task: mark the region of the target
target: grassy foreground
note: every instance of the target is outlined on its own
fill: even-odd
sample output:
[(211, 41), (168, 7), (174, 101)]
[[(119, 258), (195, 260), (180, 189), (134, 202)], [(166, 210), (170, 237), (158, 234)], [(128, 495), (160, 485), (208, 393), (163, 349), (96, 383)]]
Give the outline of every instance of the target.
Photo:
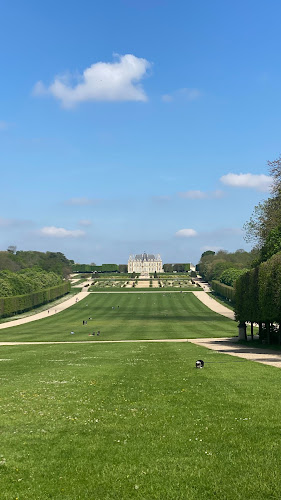
[[(236, 323), (213, 312), (203, 304), (191, 293), (136, 293), (91, 294), (73, 306), (62, 312), (44, 319), (8, 329), (0, 330), (0, 341), (46, 341), (93, 340), (89, 335), (94, 331), (101, 330), (100, 341), (105, 340), (155, 339), (176, 338), (221, 337), (237, 335), (237, 327)], [(87, 320), (88, 324), (83, 327), (83, 320)], [(71, 331), (75, 331), (75, 335), (70, 335)]]
[[(0, 491), (2, 500), (92, 499), (97, 500), (133, 499), (152, 500), (175, 500), (246, 499), (259, 500), (280, 498), (281, 462), (280, 431), (280, 393), (281, 371), (275, 368), (232, 358), (187, 343), (179, 344), (100, 344), (80, 345), (16, 346), (1, 348), (0, 375), (2, 384), (1, 399)], [(207, 361), (204, 370), (195, 370), (194, 365), (197, 358)]]

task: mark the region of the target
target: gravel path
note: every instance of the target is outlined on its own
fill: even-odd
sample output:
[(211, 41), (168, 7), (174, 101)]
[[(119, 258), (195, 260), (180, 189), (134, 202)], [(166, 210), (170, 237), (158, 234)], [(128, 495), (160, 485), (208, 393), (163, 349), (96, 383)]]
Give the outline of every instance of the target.
[(215, 312), (228, 318), (233, 320), (235, 319), (234, 314), (234, 312), (211, 297), (208, 293), (201, 291), (194, 291), (193, 294), (203, 303), (210, 309)]
[(238, 338), (218, 338), (204, 339), (188, 339), (189, 342), (215, 351), (221, 353), (227, 354), (241, 358), (281, 368), (281, 352), (264, 348), (258, 348), (248, 347), (244, 345), (238, 344)]
[(81, 300), (88, 296), (88, 288), (83, 288), (82, 291), (61, 303), (55, 306), (50, 306), (50, 308), (41, 312), (25, 317), (15, 320), (3, 323), (0, 324), (0, 329), (10, 328), (11, 327), (20, 325), (35, 321), (40, 319), (52, 316), (70, 307), (76, 303), (76, 302)]

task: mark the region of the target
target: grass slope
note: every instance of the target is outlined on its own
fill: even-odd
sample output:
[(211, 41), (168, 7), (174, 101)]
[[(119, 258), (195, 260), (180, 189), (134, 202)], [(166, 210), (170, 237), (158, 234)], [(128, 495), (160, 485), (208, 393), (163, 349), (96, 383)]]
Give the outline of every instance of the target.
[[(211, 311), (192, 294), (166, 293), (157, 293), (145, 294), (141, 293), (127, 294), (89, 294), (87, 297), (68, 309), (56, 315), (37, 321), (7, 329), (0, 330), (0, 341), (39, 341), (92, 340), (88, 335), (94, 331), (101, 330), (101, 336), (97, 338), (101, 340), (147, 339), (215, 337), (233, 336), (237, 335), (236, 323)], [(83, 320), (88, 320), (87, 326), (82, 325)], [(73, 329), (76, 335), (69, 335)]]
[[(91, 345), (14, 346), (2, 348), (0, 366), (1, 388), (1, 435), (0, 480), (1, 500), (43, 500), (52, 499), (75, 500), (93, 499), (100, 500), (131, 499), (154, 500), (209, 500), (213, 498), (232, 500), (259, 500), (280, 498), (280, 409), (281, 371), (272, 367), (239, 360), (189, 344), (100, 344)], [(204, 370), (195, 370), (194, 365), (197, 358), (207, 361)]]

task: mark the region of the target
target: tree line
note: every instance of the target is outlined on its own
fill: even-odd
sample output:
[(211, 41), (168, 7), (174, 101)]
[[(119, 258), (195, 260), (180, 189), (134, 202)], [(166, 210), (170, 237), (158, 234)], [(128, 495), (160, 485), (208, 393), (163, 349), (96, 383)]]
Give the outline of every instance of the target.
[(62, 278), (53, 272), (44, 271), (38, 268), (34, 268), (30, 269), (28, 268), (15, 272), (4, 270), (0, 271), (0, 297), (6, 297), (27, 294), (43, 289), (53, 287), (62, 283)]
[(17, 251), (15, 246), (10, 246), (7, 251), (0, 251), (0, 270), (8, 270), (13, 272), (17, 272), (23, 269), (37, 267), (45, 271), (51, 271), (64, 278), (68, 277), (71, 272), (71, 267), (74, 262), (75, 261), (67, 259), (63, 253), (59, 252)]
[(247, 321), (259, 324), (259, 334), (261, 339), (266, 338), (268, 343), (278, 340), (281, 344), (281, 156), (276, 160), (268, 163), (270, 173), (272, 180), (271, 196), (255, 207), (252, 217), (245, 225), (247, 241), (252, 241), (256, 244), (257, 255), (250, 270), (236, 280), (235, 285), (235, 311), (236, 317), (243, 325)]

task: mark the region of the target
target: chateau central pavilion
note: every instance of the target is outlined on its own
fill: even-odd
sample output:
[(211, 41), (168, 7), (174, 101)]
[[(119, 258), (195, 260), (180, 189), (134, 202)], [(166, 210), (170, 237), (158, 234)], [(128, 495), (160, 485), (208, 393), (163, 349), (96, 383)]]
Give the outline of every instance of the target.
[(133, 272), (141, 274), (148, 275), (155, 272), (159, 273), (163, 272), (163, 268), (161, 256), (159, 254), (155, 255), (151, 254), (146, 254), (145, 252), (142, 254), (130, 255), (128, 262), (128, 273), (133, 273)]

